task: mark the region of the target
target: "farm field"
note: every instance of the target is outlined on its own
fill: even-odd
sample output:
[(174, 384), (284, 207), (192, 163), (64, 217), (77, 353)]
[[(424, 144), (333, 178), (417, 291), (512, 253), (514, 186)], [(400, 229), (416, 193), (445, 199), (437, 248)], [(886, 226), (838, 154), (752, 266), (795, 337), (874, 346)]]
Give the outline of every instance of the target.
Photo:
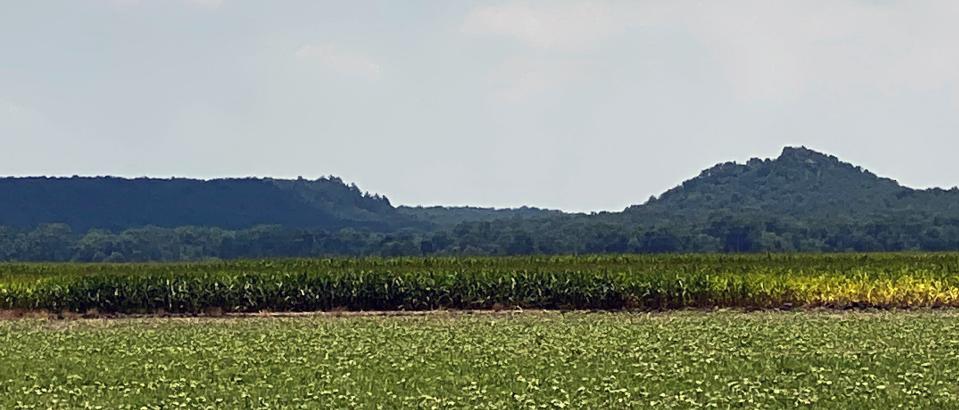
[(497, 309), (509, 308), (546, 309), (659, 310), (720, 307), (767, 308), (825, 307), (836, 308), (916, 308), (959, 307), (959, 253), (903, 253), (895, 254), (808, 254), (512, 257), (378, 258), (235, 261), (181, 264), (0, 264), (0, 310), (90, 313), (94, 314), (157, 313), (197, 314), (207, 312), (283, 312), (339, 310), (358, 311), (378, 310)]
[(418, 316), (328, 316), (232, 318), (156, 318), (54, 321), (28, 319), (0, 321), (0, 408), (109, 408), (113, 409), (206, 408), (652, 408), (730, 407), (743, 408), (959, 408), (959, 312), (948, 310), (849, 312), (815, 310), (798, 312), (684, 311), (661, 313), (570, 313), (548, 312), (462, 314), (436, 313)]

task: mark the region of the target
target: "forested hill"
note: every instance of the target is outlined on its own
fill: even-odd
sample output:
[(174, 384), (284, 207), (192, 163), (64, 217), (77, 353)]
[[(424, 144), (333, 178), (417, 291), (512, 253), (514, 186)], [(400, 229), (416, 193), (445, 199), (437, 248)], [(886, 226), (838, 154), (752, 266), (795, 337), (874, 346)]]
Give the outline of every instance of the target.
[(289, 227), (323, 229), (360, 228), (386, 230), (423, 225), (413, 219), (398, 213), (385, 197), (367, 194), (335, 177), (314, 180), (248, 179), (218, 179), (212, 180), (97, 177), (41, 178), (2, 178), (0, 182), (0, 225), (21, 228), (32, 228), (42, 224), (59, 223), (68, 225), (75, 231), (85, 231), (92, 228), (118, 230), (147, 226), (167, 227), (190, 226), (215, 227), (230, 229), (247, 228), (258, 225), (277, 225)]
[(645, 204), (628, 208), (625, 213), (634, 219), (665, 218), (687, 221), (708, 219), (718, 213), (756, 217), (765, 215), (802, 220), (837, 220), (854, 221), (919, 213), (944, 217), (959, 217), (959, 190), (953, 189), (948, 191), (939, 189), (917, 190), (902, 186), (894, 180), (880, 177), (860, 167), (841, 161), (835, 157), (804, 148), (786, 147), (777, 159), (753, 159), (745, 164), (730, 163), (718, 164)]
[(959, 189), (912, 189), (830, 156), (805, 148), (786, 148), (778, 158), (717, 165), (646, 203), (615, 212), (576, 214), (533, 208), (499, 210), (470, 207), (394, 207), (386, 198), (366, 193), (333, 177), (316, 180), (234, 179), (215, 180), (88, 178), (0, 178), (0, 260), (146, 261), (347, 255), (481, 255), (694, 252), (734, 252), (959, 250)]
[(479, 250), (483, 253), (581, 253), (670, 252), (847, 251), (959, 250), (959, 189), (912, 189), (831, 156), (802, 147), (788, 147), (775, 159), (753, 159), (744, 164), (730, 162), (714, 166), (646, 203), (629, 207), (622, 212), (606, 212), (589, 215), (555, 215), (545, 218), (502, 220), (459, 224), (453, 232), (459, 243), (452, 248)]

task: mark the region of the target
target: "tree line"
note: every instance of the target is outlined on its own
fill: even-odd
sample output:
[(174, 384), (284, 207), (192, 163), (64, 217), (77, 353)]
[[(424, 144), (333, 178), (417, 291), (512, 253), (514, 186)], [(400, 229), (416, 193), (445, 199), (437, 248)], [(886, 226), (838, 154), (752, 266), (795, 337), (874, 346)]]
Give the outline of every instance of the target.
[(448, 229), (433, 231), (403, 230), (385, 233), (348, 228), (339, 230), (303, 229), (278, 226), (260, 226), (237, 230), (192, 226), (172, 228), (146, 227), (113, 232), (105, 230), (78, 232), (63, 224), (45, 224), (32, 229), (0, 227), (0, 261), (125, 262), (294, 257), (356, 256), (489, 255), (632, 253), (751, 252), (942, 251), (959, 249), (959, 220), (927, 218), (922, 216), (898, 217), (866, 222), (846, 222), (826, 221), (816, 224), (782, 218), (740, 217), (726, 215), (713, 218), (702, 224), (658, 226), (629, 226), (580, 218), (465, 222)]

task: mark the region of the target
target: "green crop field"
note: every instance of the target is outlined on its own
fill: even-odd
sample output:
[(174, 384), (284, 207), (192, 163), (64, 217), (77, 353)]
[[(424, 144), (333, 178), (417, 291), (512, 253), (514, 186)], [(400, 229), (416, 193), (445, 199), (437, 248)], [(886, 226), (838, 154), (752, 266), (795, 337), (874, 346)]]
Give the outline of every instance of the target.
[(139, 409), (184, 408), (466, 408), (489, 409), (528, 408), (863, 408), (959, 408), (959, 312), (941, 311), (869, 311), (600, 313), (436, 314), (421, 316), (364, 317), (163, 318), (55, 321), (33, 319), (0, 321), (0, 408), (70, 408)]
[[(0, 264), (0, 315), (21, 319), (0, 321), (0, 408), (579, 408), (769, 408), (810, 406), (832, 408), (959, 408), (959, 310), (959, 253), (904, 253), (896, 254), (782, 255), (702, 255), (266, 260), (172, 264)], [(446, 309), (454, 312), (383, 316), (345, 313), (288, 317), (190, 317), (235, 312), (362, 311), (427, 311)], [(53, 316), (165, 313), (182, 316), (80, 320), (48, 320)], [(504, 310), (499, 313), (456, 313), (457, 309)], [(619, 312), (559, 312), (587, 309)], [(522, 313), (512, 309), (547, 309)]]
[(0, 309), (116, 313), (150, 313), (159, 311), (190, 314), (216, 309), (231, 312), (345, 310), (409, 310), (506, 308), (644, 310), (721, 307), (771, 308), (794, 307), (959, 307), (959, 253), (906, 253), (900, 254), (590, 256), (528, 257), (276, 260), (170, 264), (0, 264)]

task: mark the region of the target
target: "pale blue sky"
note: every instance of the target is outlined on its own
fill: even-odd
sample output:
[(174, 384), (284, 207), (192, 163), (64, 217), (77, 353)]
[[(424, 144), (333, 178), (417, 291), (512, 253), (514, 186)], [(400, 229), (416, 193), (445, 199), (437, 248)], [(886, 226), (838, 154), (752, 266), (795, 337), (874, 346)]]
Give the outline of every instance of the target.
[(959, 59), (959, 1), (772, 0), (740, 1), (361, 1), (169, 0), (0, 0), (0, 175), (89, 175), (218, 177), (229, 176), (315, 177), (333, 174), (391, 198), (395, 204), (510, 206), (529, 205), (570, 210), (619, 210), (673, 186), (717, 162), (777, 155), (783, 145), (805, 145), (836, 155), (912, 186), (955, 186), (959, 181)]

